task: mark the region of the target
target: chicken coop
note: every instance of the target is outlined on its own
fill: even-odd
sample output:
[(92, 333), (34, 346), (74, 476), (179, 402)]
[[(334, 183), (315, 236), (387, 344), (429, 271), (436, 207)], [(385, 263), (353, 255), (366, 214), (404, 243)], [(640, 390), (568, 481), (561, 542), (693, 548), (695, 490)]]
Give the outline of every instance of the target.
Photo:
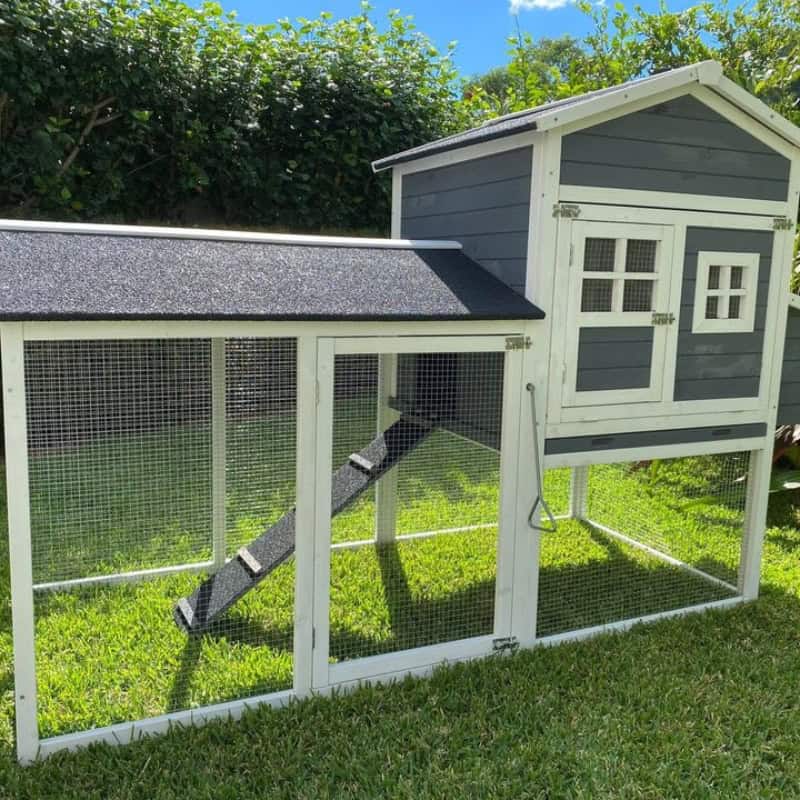
[(22, 221), (0, 221), (0, 326), (18, 759), (24, 762), (94, 742), (123, 743), (183, 725), (239, 716), (250, 707), (428, 673), (439, 665), (584, 637), (678, 614), (729, 607), (757, 597), (775, 422), (793, 421), (800, 345), (799, 302), (788, 294), (793, 226), (800, 194), (800, 132), (722, 76), (719, 65), (706, 62), (531, 110), (375, 162), (374, 169), (392, 172), (392, 239), (372, 239)]

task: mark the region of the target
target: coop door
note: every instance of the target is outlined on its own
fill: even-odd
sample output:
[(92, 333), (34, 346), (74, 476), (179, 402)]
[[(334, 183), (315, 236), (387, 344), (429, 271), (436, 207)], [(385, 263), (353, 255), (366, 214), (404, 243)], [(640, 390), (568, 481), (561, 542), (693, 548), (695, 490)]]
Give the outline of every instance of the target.
[(673, 311), (669, 308), (671, 267), (673, 251), (673, 227), (664, 225), (585, 221), (572, 221), (567, 249), (560, 257), (562, 270), (569, 274), (567, 323), (564, 372), (564, 406), (570, 407), (657, 402), (661, 401), (664, 388), (664, 360), (668, 336), (677, 328)]
[(522, 352), (506, 350), (506, 337), (460, 337), (323, 339), (319, 345), (318, 496), (323, 512), (316, 525), (314, 684), (319, 687), (422, 669), (439, 662), (489, 654), (510, 631), (511, 540), (516, 503), (506, 478), (513, 475), (518, 434)]

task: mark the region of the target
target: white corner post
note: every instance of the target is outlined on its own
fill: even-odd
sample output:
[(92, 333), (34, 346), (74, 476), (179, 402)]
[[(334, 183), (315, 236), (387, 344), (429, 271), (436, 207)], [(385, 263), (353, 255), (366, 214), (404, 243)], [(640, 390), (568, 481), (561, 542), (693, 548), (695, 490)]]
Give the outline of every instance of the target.
[(521, 414), (519, 389), (523, 376), (523, 351), (506, 351), (504, 355), (504, 366), (499, 473), (500, 481), (498, 541), (494, 628), (495, 636), (501, 638), (515, 635), (513, 628), (514, 588), (517, 540), (519, 529), (519, 520), (517, 511), (518, 485), (520, 480), (519, 463)]
[(317, 422), (318, 385), (317, 380), (317, 337), (303, 334), (297, 341), (296, 432), (296, 495), (295, 540), (295, 599), (293, 656), (294, 662), (294, 692), (299, 697), (307, 696), (312, 689), (313, 666), (314, 582)]
[[(399, 470), (396, 465), (377, 482), (375, 492), (375, 538), (377, 545), (393, 542), (396, 536), (397, 508), (397, 497)], [(377, 387), (378, 401), (376, 427), (379, 435), (391, 425), (399, 419), (400, 414), (389, 405), (397, 390), (397, 354), (379, 354), (378, 359), (378, 383)]]
[(317, 371), (316, 400), (315, 481), (313, 502), (309, 502), (309, 509), (313, 511), (313, 526), (310, 530), (313, 535), (313, 623), (312, 629), (313, 661), (312, 685), (316, 689), (323, 689), (330, 684), (329, 666), (331, 551), (332, 462), (334, 403), (335, 348), (333, 338), (318, 338), (317, 343)]
[(751, 451), (749, 467), (738, 583), (739, 592), (746, 601), (758, 598), (760, 579), (761, 558), (765, 531), (772, 463), (772, 446)]
[(0, 355), (2, 362), (6, 472), (14, 659), (14, 678), (17, 758), (23, 765), (36, 759), (39, 747), (35, 650), (34, 603), (32, 569), (30, 501), (23, 328), (22, 323), (5, 323), (0, 326)]
[(581, 520), (586, 518), (587, 510), (588, 490), (589, 466), (571, 467), (570, 480), (569, 509), (568, 514), (570, 518)]
[(212, 558), (214, 571), (220, 569), (226, 563), (226, 528), (227, 524), (226, 513), (226, 351), (224, 338), (212, 338), (211, 343), (211, 386), (212, 472)]

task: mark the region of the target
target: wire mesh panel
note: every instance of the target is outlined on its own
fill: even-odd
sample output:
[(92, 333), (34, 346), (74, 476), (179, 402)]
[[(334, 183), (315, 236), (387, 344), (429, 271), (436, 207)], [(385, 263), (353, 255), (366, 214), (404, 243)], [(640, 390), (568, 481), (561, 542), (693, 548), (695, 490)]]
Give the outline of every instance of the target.
[[(397, 360), (397, 391), (388, 401), (393, 413), (388, 428), (378, 431), (379, 403), (376, 355), (338, 355), (335, 360), (333, 450), (334, 460), (329, 657), (336, 662), (489, 634), (493, 632), (499, 501), (499, 444), (503, 378), (503, 353), (441, 354), (400, 355)], [(393, 526), (389, 541), (375, 524)], [(380, 503), (392, 504), (389, 515)], [(374, 491), (382, 480), (385, 492)]]
[[(589, 467), (587, 492), (573, 492), (573, 497), (585, 496), (585, 507), (572, 509), (573, 518), (560, 521), (557, 533), (544, 535), (541, 542), (537, 636), (546, 636), (735, 597), (742, 541), (749, 453), (743, 453), (662, 459)], [(553, 470), (544, 482), (563, 491), (563, 470)], [(581, 480), (578, 469), (573, 479)]]
[[(177, 601), (195, 591), (221, 562), (293, 508), (295, 488), (295, 341), (276, 339), (228, 340), (217, 367), (211, 354), (217, 342), (194, 340), (27, 342), (25, 348), (31, 495), (36, 647), (40, 734), (44, 738), (292, 687), (294, 569), (291, 561), (281, 565), (201, 635), (189, 635), (177, 626), (173, 615)], [(221, 492), (222, 516), (214, 501), (215, 491)], [(215, 534), (215, 518), (226, 522)]]

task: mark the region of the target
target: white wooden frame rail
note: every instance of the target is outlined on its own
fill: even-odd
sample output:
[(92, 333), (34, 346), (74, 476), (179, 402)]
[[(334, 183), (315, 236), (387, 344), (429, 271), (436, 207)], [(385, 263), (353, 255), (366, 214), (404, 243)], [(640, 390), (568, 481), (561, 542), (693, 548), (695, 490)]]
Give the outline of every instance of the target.
[[(319, 401), (317, 410), (316, 499), (314, 577), (313, 687), (324, 694), (336, 687), (352, 687), (366, 681), (390, 681), (411, 673), (418, 674), (428, 672), (440, 663), (483, 657), (495, 651), (498, 640), (507, 640), (512, 634), (512, 593), (516, 520), (516, 487), (519, 446), (520, 396), (517, 389), (522, 382), (522, 351), (508, 351), (507, 336), (320, 338), (318, 346)], [(500, 465), (500, 497), (494, 619), (492, 634), (330, 664), (329, 656), (330, 630), (330, 560), (332, 551), (339, 548), (331, 543), (331, 497), (334, 359), (339, 354), (377, 354), (383, 359), (403, 353), (439, 352), (446, 353), (505, 352)], [(351, 547), (372, 542), (347, 543)]]
[[(335, 684), (329, 679), (319, 682), (319, 648), (314, 649), (315, 625), (321, 601), (313, 592), (319, 581), (319, 564), (329, 561), (327, 549), (321, 560), (311, 533), (322, 512), (319, 484), (331, 481), (318, 459), (326, 441), (317, 428), (325, 416), (325, 381), (332, 364), (332, 350), (336, 335), (348, 337), (341, 346), (356, 352), (382, 352), (492, 351), (505, 348), (508, 335), (533, 332), (532, 324), (494, 321), (448, 322), (400, 322), (393, 324), (394, 337), (380, 339), (381, 347), (375, 348), (374, 323), (176, 322), (30, 322), (0, 323), (0, 350), (3, 377), (14, 656), (17, 756), (23, 764), (65, 749), (73, 750), (97, 742), (124, 744), (177, 727), (218, 719), (237, 719), (244, 711), (262, 705), (280, 706), (314, 692), (328, 693)], [(38, 732), (35, 647), (34, 589), (67, 589), (88, 583), (111, 583), (140, 580), (177, 571), (211, 569), (224, 557), (224, 340), (239, 337), (297, 338), (297, 530), (310, 532), (296, 539), (295, 560), (294, 688), (42, 739)], [(24, 348), (25, 341), (149, 339), (159, 338), (204, 338), (212, 341), (212, 527), (216, 558), (206, 562), (34, 585), (32, 571)], [(516, 482), (519, 453), (519, 386), (523, 384), (523, 353), (508, 353), (504, 390), (504, 481), (503, 508), (505, 555), (499, 560), (497, 581), (505, 588), (497, 595), (495, 636), (486, 637), (479, 648), (470, 640), (420, 650), (397, 671), (360, 669), (370, 680), (392, 680), (402, 674), (427, 674), (439, 663), (487, 654), (496, 635), (511, 636), (513, 548), (527, 531), (520, 524)], [(358, 685), (360, 676), (333, 676), (344, 690)], [(408, 539), (457, 531), (447, 530), (411, 533)], [(372, 540), (353, 545), (375, 544)]]

